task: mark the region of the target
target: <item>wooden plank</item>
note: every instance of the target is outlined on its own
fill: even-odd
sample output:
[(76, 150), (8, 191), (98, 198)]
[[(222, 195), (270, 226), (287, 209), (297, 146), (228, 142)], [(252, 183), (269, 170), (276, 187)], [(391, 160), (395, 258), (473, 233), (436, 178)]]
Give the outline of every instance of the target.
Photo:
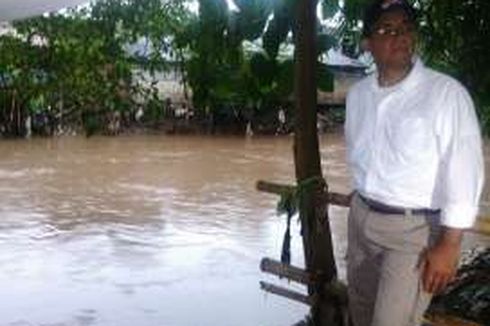
[(314, 303), (312, 298), (308, 296), (292, 290), (266, 282), (262, 281), (260, 283), (261, 289), (267, 292), (271, 293), (305, 304), (310, 306)]
[[(284, 264), (279, 261), (268, 258), (263, 258), (261, 261), (260, 267), (262, 271), (281, 277), (287, 278), (289, 280), (305, 285), (315, 285), (315, 277), (303, 269), (293, 266)], [(323, 292), (326, 297), (341, 302), (347, 303), (347, 289), (346, 285), (339, 281), (335, 280), (336, 281), (328, 282), (323, 284)]]
[[(275, 194), (281, 195), (285, 193), (294, 191), (296, 187), (295, 186), (276, 183), (269, 182), (265, 181), (257, 181), (256, 188), (260, 191)], [(350, 207), (350, 196), (348, 195), (338, 193), (334, 192), (329, 192), (327, 196), (323, 200), (327, 200), (329, 204), (345, 207)]]
[(289, 280), (306, 285), (314, 283), (309, 273), (302, 269), (294, 266), (284, 264), (278, 261), (268, 258), (262, 258), (260, 265), (261, 271), (269, 273), (277, 276), (286, 278)]
[(260, 191), (270, 193), (281, 195), (281, 194), (289, 192), (294, 191), (296, 187), (295, 186), (276, 183), (259, 180), (256, 184), (256, 188)]
[[(286, 192), (294, 191), (296, 186), (275, 183), (264, 181), (258, 181), (256, 185), (257, 190), (261, 191), (280, 195)], [(477, 219), (473, 228), (469, 229), (470, 232), (479, 233), (490, 237), (490, 215), (479, 215)], [(349, 195), (333, 192), (329, 192), (327, 196), (324, 200), (327, 200), (329, 204), (344, 207), (350, 207), (350, 197)]]

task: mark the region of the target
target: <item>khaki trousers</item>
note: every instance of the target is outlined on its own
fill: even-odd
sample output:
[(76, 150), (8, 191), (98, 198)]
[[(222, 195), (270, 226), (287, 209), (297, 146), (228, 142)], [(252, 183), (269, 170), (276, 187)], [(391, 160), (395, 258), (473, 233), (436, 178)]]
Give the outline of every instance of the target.
[(392, 215), (373, 212), (362, 200), (358, 195), (354, 195), (352, 200), (348, 224), (347, 278), (348, 282), (349, 310), (355, 326), (411, 326), (420, 325), (423, 314), (430, 303), (431, 296), (422, 290), (421, 277), (421, 272), (418, 268), (423, 252), (435, 239), (437, 235), (437, 221), (433, 221), (438, 216), (408, 215)]

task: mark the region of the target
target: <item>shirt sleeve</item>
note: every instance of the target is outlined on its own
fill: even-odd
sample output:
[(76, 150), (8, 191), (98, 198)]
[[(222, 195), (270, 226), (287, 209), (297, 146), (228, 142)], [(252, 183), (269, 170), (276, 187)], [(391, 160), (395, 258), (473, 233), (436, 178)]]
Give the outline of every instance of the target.
[(484, 163), (480, 130), (473, 103), (467, 91), (458, 83), (448, 85), (446, 89), (441, 113), (438, 121), (439, 131), (438, 135), (441, 159), (439, 176), (437, 181), (440, 187), (441, 211), (441, 224), (452, 228), (468, 228), (473, 225), (478, 212), (479, 202), (484, 180)]

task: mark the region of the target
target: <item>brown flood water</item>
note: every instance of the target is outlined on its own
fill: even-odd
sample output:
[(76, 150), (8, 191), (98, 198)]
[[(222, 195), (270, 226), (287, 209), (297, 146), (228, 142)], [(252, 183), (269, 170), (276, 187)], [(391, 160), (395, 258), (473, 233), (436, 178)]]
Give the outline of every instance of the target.
[[(81, 137), (11, 141), (0, 141), (0, 326), (86, 326), (280, 326), (291, 325), (307, 313), (306, 306), (261, 292), (258, 281), (265, 280), (284, 285), (289, 284), (260, 273), (259, 262), (263, 256), (279, 258), (286, 219), (275, 214), (277, 196), (256, 192), (254, 183), (259, 179), (289, 183), (293, 180), (292, 137), (219, 138), (169, 136), (132, 136), (115, 138), (101, 137), (86, 139)], [(342, 137), (334, 135), (321, 136), (322, 164), (332, 191), (349, 192)], [(345, 209), (331, 207), (331, 222), (340, 277), (344, 278), (345, 234)], [(294, 265), (302, 265), (301, 242), (297, 223), (293, 223), (292, 259)], [(477, 244), (490, 245), (490, 239), (472, 234), (466, 240), (467, 247)]]

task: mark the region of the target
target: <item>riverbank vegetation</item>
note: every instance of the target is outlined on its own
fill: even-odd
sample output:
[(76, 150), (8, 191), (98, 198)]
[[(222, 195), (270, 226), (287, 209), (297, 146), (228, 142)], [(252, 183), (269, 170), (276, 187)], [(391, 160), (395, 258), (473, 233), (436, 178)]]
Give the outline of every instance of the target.
[(490, 267), (490, 248), (478, 247), (463, 254), (461, 263), (454, 281), (440, 294), (433, 298), (428, 314), (436, 325), (465, 325), (461, 320), (450, 323), (451, 316), (463, 318), (468, 321), (468, 326), (472, 322), (477, 323), (476, 325), (490, 325), (490, 277), (489, 273)]
[[(176, 133), (176, 121), (183, 121), (187, 129), (192, 124), (213, 132), (229, 128), (236, 132), (288, 132), (294, 125), (295, 135), (294, 157), (297, 182), (303, 184), (310, 179), (302, 194), (299, 206), (306, 270), (316, 272), (314, 284), (308, 284), (308, 293), (317, 298), (311, 310), (315, 325), (333, 325), (336, 318), (336, 309), (323, 294), (323, 283), (335, 280), (336, 271), (328, 220), (327, 202), (317, 203), (318, 195), (328, 195), (328, 187), (322, 175), (317, 134), (317, 90), (332, 91), (334, 78), (323, 60), (327, 50), (337, 47), (347, 56), (358, 57), (363, 53), (358, 47), (360, 35), (359, 20), (365, 0), (320, 0), (322, 15), (317, 17), (315, 0), (234, 0), (232, 7), (227, 0), (168, 0), (100, 0), (85, 6), (13, 23), (13, 32), (0, 36), (0, 135), (23, 138), (32, 134), (50, 135), (83, 129), (87, 136), (97, 133), (117, 134), (122, 130), (140, 126), (158, 128), (170, 121)], [(467, 85), (475, 98), (481, 123), (487, 133), (490, 128), (490, 110), (488, 60), (489, 3), (483, 0), (453, 0), (441, 1), (415, 0), (420, 12), (420, 51), (429, 64), (450, 73)], [(159, 83), (175, 77), (182, 85), (182, 97), (177, 101), (168, 90), (159, 88)]]
[[(225, 131), (243, 133), (252, 131), (262, 133), (290, 132), (294, 124), (293, 95), (294, 75), (293, 52), (295, 2), (274, 0), (235, 0), (232, 7), (224, 0), (171, 0), (162, 2), (158, 0), (99, 0), (84, 6), (12, 23), (13, 31), (0, 36), (0, 132), (2, 136), (50, 135), (83, 129), (87, 135), (98, 133), (114, 134), (140, 126), (165, 130), (169, 132), (214, 132)], [(486, 131), (490, 130), (490, 84), (488, 43), (490, 24), (490, 9), (487, 1), (440, 1), (417, 0), (421, 15), (421, 52), (430, 64), (450, 73), (467, 85), (475, 98), (481, 123)], [(324, 60), (326, 52), (332, 48), (341, 49), (346, 56), (357, 57), (362, 54), (357, 45), (360, 37), (359, 20), (365, 0), (338, 1), (320, 0), (321, 10), (316, 29), (317, 86), (320, 91), (333, 91), (333, 77)], [(161, 86), (161, 80), (175, 82), (181, 89), (180, 96)]]

